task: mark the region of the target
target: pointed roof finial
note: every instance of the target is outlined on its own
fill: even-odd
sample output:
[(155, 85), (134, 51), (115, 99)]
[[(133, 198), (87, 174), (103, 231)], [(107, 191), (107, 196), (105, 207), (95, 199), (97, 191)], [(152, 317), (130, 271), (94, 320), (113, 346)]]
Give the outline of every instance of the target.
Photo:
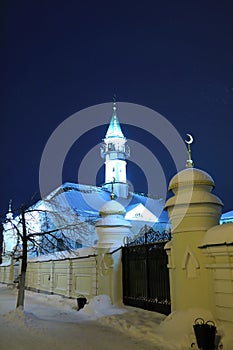
[(6, 215), (6, 219), (8, 220), (12, 220), (13, 219), (12, 208), (12, 199), (10, 199), (9, 202), (9, 206), (8, 213)]
[(105, 136), (105, 139), (110, 138), (120, 138), (125, 139), (124, 135), (123, 135), (119, 121), (117, 116), (116, 109), (117, 109), (116, 104), (116, 96), (114, 93), (113, 100), (113, 109), (112, 118), (109, 125), (107, 132)]
[(116, 94), (114, 94), (113, 97), (113, 115), (116, 115), (116, 108), (117, 110), (116, 103)]
[(12, 210), (12, 199), (10, 199), (9, 202), (9, 212), (13, 211)]
[(111, 183), (112, 184), (111, 188), (111, 192), (110, 196), (111, 200), (114, 200), (115, 198), (114, 189), (115, 177), (113, 177), (113, 179)]
[(192, 168), (194, 165), (194, 163), (192, 159), (191, 158), (191, 146), (190, 146), (193, 142), (193, 138), (191, 134), (187, 134), (187, 135), (189, 138), (189, 140), (185, 140), (186, 144), (187, 142), (188, 158), (186, 162), (186, 167), (188, 168)]

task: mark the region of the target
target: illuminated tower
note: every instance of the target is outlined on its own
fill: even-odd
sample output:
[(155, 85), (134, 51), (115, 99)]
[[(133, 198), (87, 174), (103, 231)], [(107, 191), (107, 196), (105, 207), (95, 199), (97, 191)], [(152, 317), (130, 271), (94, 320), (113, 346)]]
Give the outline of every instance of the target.
[(4, 230), (3, 234), (4, 240), (3, 242), (4, 246), (4, 250), (5, 256), (9, 257), (10, 256), (12, 255), (12, 252), (17, 244), (17, 240), (18, 236), (15, 227), (18, 223), (13, 219), (13, 214), (11, 209), (12, 201), (13, 200), (10, 200), (9, 205), (9, 209), (7, 214), (6, 215), (6, 219), (4, 223), (3, 224)]
[(129, 146), (125, 144), (127, 141), (122, 132), (120, 124), (117, 116), (116, 109), (116, 103), (114, 100), (113, 107), (113, 111), (112, 118), (110, 122), (109, 126), (101, 147), (101, 155), (105, 162), (105, 182), (103, 187), (111, 191), (113, 181), (114, 183), (114, 192), (116, 196), (126, 198), (128, 195), (128, 186), (126, 174), (126, 163), (125, 159), (129, 157), (130, 153)]

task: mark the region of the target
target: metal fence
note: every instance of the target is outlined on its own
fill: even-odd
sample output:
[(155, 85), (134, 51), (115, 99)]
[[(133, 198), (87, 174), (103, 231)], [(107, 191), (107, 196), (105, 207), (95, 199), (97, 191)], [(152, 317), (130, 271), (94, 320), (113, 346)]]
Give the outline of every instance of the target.
[[(169, 274), (167, 266), (168, 260), (167, 255), (164, 249), (164, 245), (168, 240), (164, 241), (148, 242), (149, 235), (152, 236), (152, 234), (158, 237), (162, 238), (161, 234), (152, 230), (139, 237), (136, 241), (129, 243), (124, 247), (122, 249), (123, 284), (123, 300), (124, 304), (139, 307), (145, 309), (159, 312), (167, 315), (171, 312), (170, 295)], [(165, 235), (164, 237), (168, 238), (170, 237)]]

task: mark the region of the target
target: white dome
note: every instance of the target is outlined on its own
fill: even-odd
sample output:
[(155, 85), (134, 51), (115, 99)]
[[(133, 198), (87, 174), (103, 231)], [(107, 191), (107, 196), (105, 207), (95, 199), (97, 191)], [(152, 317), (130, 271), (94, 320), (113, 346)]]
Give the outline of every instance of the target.
[(99, 212), (100, 216), (114, 215), (118, 214), (119, 215), (125, 215), (126, 211), (124, 207), (118, 202), (114, 200), (110, 200), (112, 201), (107, 202), (101, 207)]

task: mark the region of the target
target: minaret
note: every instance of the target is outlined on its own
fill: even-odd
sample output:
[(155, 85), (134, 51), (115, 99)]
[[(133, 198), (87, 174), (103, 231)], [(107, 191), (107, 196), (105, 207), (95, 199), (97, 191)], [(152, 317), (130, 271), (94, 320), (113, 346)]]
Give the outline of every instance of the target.
[(128, 187), (126, 173), (126, 163), (125, 159), (129, 157), (130, 153), (129, 146), (125, 144), (127, 141), (122, 132), (120, 124), (117, 116), (116, 109), (116, 102), (114, 99), (113, 107), (113, 111), (112, 118), (110, 122), (109, 126), (101, 147), (101, 155), (105, 160), (105, 182), (103, 186), (105, 188), (111, 192), (112, 182), (114, 182), (114, 192), (117, 197), (127, 198), (128, 194)]
[(5, 254), (7, 255), (11, 255), (12, 252), (17, 243), (17, 234), (15, 229), (14, 226), (15, 225), (17, 224), (13, 218), (12, 207), (12, 200), (10, 200), (9, 203), (9, 207), (8, 212), (6, 215), (6, 219), (4, 223), (3, 222), (4, 232), (3, 231), (4, 238)]

